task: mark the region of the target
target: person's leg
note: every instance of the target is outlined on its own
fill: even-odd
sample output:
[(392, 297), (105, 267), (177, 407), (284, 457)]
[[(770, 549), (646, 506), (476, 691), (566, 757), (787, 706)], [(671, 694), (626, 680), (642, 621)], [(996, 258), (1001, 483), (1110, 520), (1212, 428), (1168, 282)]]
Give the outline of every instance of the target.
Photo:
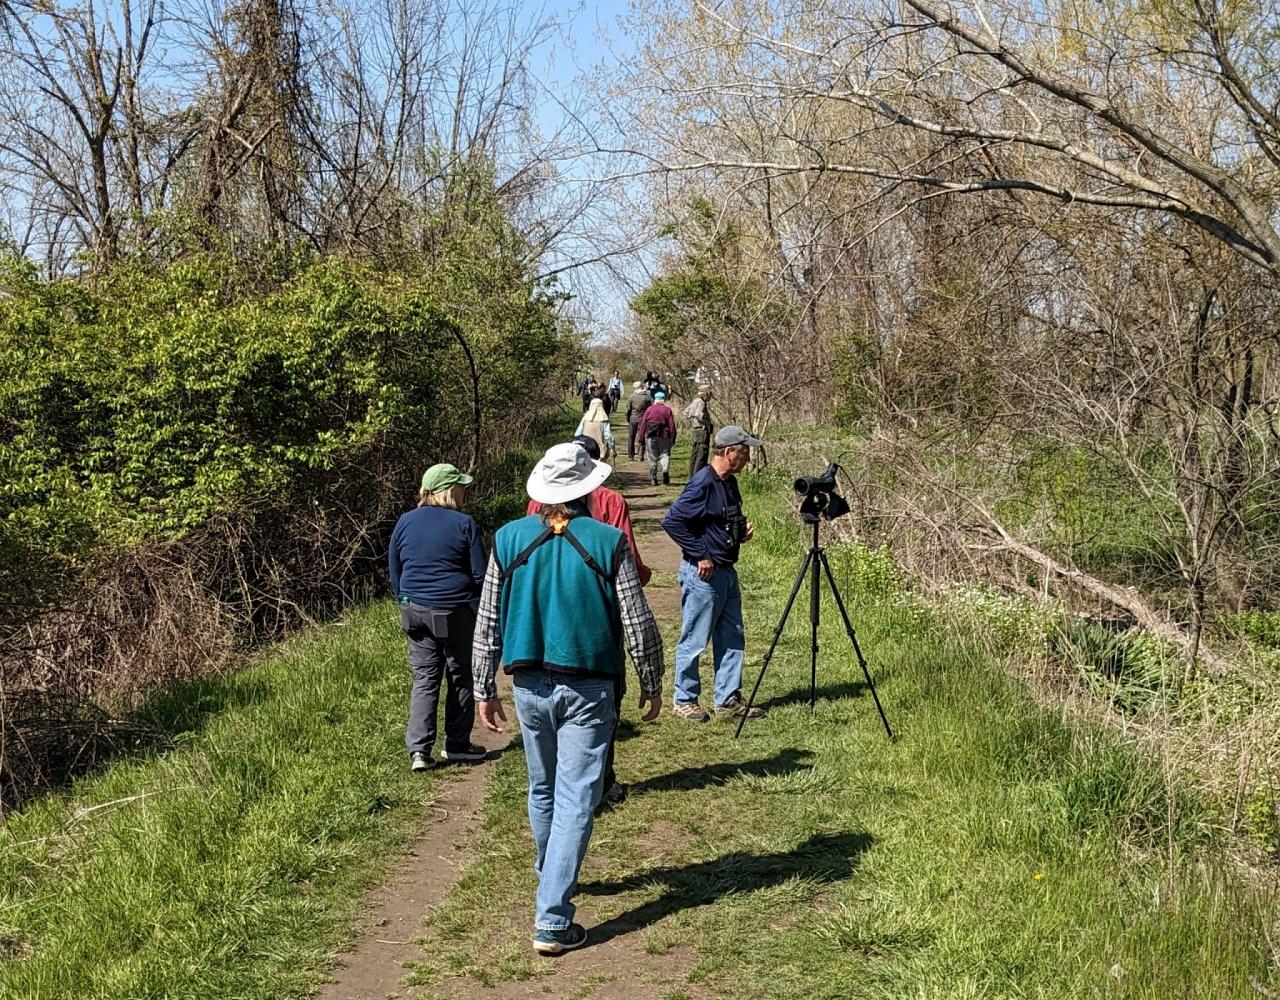
[(582, 677), (555, 685), (557, 733), (554, 805), (551, 833), (542, 863), (536, 903), (535, 928), (541, 930), (561, 930), (569, 926), (576, 910), (571, 898), (576, 894), (578, 874), (592, 832), (593, 812), (603, 791), (604, 765), (610, 737), (615, 722), (613, 682), (608, 678)]
[(473, 696), (472, 643), (475, 624), (475, 614), (467, 604), (451, 611), (449, 615), (449, 635), (445, 645), (447, 654), (445, 666), (447, 685), (444, 719), (445, 747), (449, 749), (466, 750), (470, 745), (475, 713)]
[(648, 460), (651, 482), (652, 486), (657, 484), (657, 472), (659, 452), (659, 444), (657, 439), (651, 437), (647, 439), (645, 444), (646, 456)]
[(735, 568), (729, 567), (717, 571), (717, 612), (713, 627), (713, 652), (715, 664), (715, 705), (724, 706), (734, 694), (740, 691), (745, 647), (745, 639), (739, 582)]
[(636, 457), (636, 441), (639, 424), (633, 421), (629, 421), (628, 426), (628, 435), (629, 433), (628, 448), (629, 460), (634, 460)]
[(529, 780), (527, 809), (536, 850), (535, 873), (541, 874), (552, 828), (556, 787), (556, 724), (553, 705), (554, 685), (545, 677), (526, 672), (516, 672), (513, 676), (513, 693), (516, 711), (520, 724)]
[(412, 674), (409, 711), (405, 737), (406, 752), (430, 755), (436, 733), (436, 716), (441, 676), (444, 670), (444, 651), (428, 630), (426, 617), (414, 604), (400, 604), (401, 624), (408, 641), (408, 659)]
[(659, 447), (660, 453), (660, 465), (664, 484), (669, 484), (669, 473), (671, 449), (673, 444), (672, 439), (663, 439), (660, 443)]
[(708, 436), (704, 430), (695, 430), (693, 433), (690, 460), (690, 478), (708, 463)]
[(607, 791), (617, 780), (615, 765), (617, 737), (623, 699), (625, 692), (625, 673), (621, 673), (614, 681), (613, 687), (614, 709), (614, 724), (611, 732), (605, 761), (603, 787)]
[(681, 605), (682, 613), (681, 632), (676, 648), (676, 659), (674, 675), (674, 700), (677, 705), (697, 702), (700, 694), (699, 659), (711, 635), (714, 609), (714, 591), (711, 584), (698, 578), (696, 565), (683, 560), (677, 573), (681, 591)]

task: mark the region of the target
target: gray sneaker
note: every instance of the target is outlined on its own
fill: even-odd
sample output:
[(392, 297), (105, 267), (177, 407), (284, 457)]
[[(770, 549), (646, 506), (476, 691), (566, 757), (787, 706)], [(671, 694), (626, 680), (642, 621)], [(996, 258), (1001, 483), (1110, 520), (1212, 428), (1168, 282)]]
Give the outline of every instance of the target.
[(428, 753), (419, 752), (415, 752), (410, 754), (410, 766), (412, 772), (424, 772), (432, 769), (433, 763)]

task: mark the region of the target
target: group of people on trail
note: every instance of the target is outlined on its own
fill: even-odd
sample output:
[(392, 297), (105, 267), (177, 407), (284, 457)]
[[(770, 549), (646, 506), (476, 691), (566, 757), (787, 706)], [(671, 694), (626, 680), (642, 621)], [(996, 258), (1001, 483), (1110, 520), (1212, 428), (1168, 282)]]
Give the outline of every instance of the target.
[[(632, 460), (642, 458), (648, 461), (651, 485), (657, 485), (660, 469), (663, 485), (669, 485), (670, 454), (677, 435), (675, 415), (667, 402), (669, 394), (667, 388), (650, 373), (645, 379), (633, 383), (633, 392), (628, 401), (626, 413), (628, 428), (628, 457)], [(692, 446), (689, 473), (690, 479), (708, 463), (710, 438), (714, 430), (709, 403), (713, 396), (712, 388), (708, 383), (697, 386), (697, 395), (682, 414), (691, 430)], [(650, 388), (656, 382), (659, 388)]]
[[(528, 770), (527, 808), (535, 846), (536, 897), (532, 946), (539, 953), (556, 954), (585, 944), (588, 932), (574, 921), (577, 879), (598, 811), (626, 797), (613, 769), (618, 719), (626, 688), (622, 650), (625, 645), (637, 673), (641, 719), (652, 723), (660, 714), (664, 659), (663, 641), (643, 590), (651, 575), (637, 547), (625, 498), (605, 485), (612, 441), (589, 432), (594, 404), (585, 411), (581, 435), (547, 450), (528, 476), (526, 515), (499, 528), (486, 559), (478, 526), (461, 508), (471, 477), (448, 464), (434, 465), (423, 475), (417, 508), (401, 516), (391, 536), (388, 564), (413, 676), (405, 741), (413, 771), (430, 770), (441, 680), (447, 685), (443, 761), (475, 761), (485, 758), (486, 749), (470, 740), (476, 708), (485, 729), (500, 733), (507, 718), (496, 680), (499, 666), (508, 674)], [(673, 714), (679, 719), (706, 723), (712, 713), (701, 708), (700, 658), (710, 642), (714, 658), (714, 710), (730, 717), (759, 717), (763, 710), (745, 705), (740, 690), (745, 639), (736, 566), (741, 545), (753, 538), (735, 479), (760, 441), (736, 426), (726, 426), (712, 439), (710, 460), (694, 474), (662, 520), (662, 526), (681, 549), (682, 623), (676, 652)], [(655, 389), (641, 416), (642, 442), (675, 440), (674, 420), (662, 389)]]

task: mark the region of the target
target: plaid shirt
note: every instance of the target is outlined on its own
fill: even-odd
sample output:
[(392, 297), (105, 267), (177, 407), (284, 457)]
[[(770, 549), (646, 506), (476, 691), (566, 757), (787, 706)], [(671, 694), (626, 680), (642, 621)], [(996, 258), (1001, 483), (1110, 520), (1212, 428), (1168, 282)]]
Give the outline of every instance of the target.
[[(616, 580), (616, 589), (624, 638), (636, 670), (642, 692), (651, 697), (659, 697), (664, 669), (662, 638), (644, 594), (631, 553), (625, 547)], [(478, 608), (473, 647), (474, 696), (476, 700), (487, 700), (497, 696), (496, 675), (501, 662), (502, 640), (500, 614), (501, 568), (496, 558), (490, 558)]]

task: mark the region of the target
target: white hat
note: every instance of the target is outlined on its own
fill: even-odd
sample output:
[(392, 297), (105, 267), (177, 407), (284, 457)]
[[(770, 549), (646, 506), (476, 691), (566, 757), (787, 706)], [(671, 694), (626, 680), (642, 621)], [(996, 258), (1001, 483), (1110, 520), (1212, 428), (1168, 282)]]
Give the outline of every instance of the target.
[(542, 504), (554, 504), (565, 503), (585, 496), (604, 483), (612, 472), (611, 465), (592, 460), (584, 448), (577, 444), (570, 442), (551, 446), (537, 464), (527, 480), (527, 492), (530, 498)]
[(643, 388), (643, 382), (638, 380), (633, 383), (633, 388), (637, 390)]

